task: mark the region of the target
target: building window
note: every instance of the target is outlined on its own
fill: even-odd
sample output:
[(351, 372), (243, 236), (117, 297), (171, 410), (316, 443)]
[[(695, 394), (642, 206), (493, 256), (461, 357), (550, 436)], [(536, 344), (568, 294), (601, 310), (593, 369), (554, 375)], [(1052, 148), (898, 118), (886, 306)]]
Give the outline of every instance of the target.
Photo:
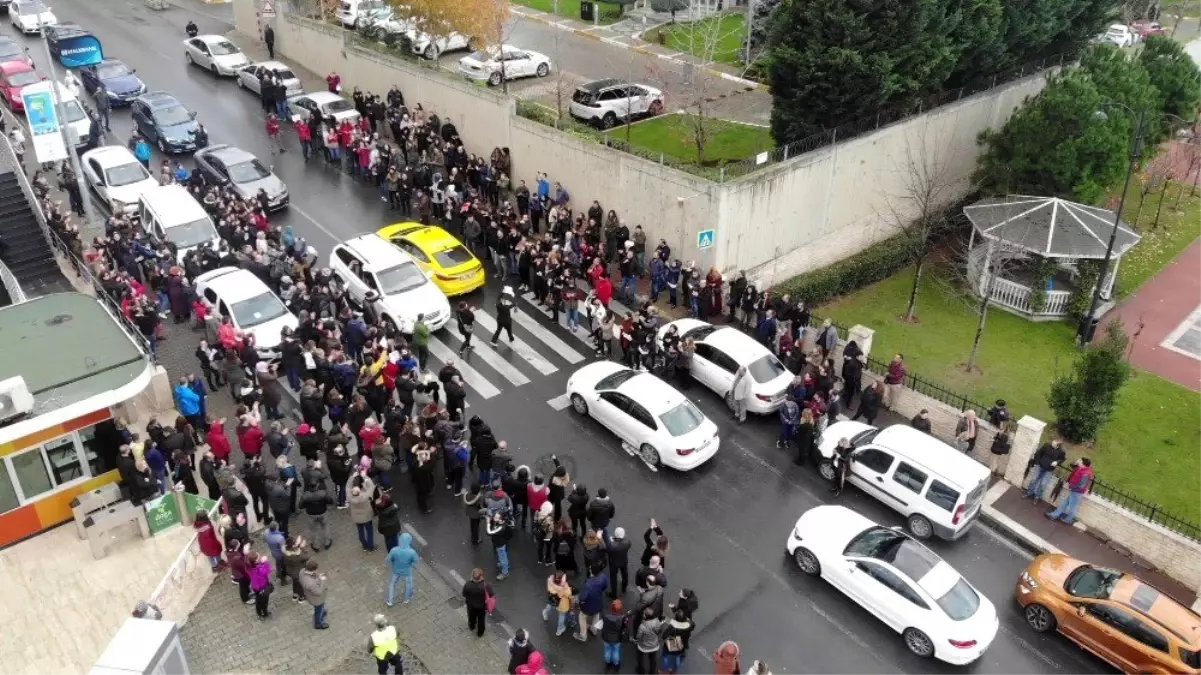
[(60, 486), (71, 481), (84, 477), (86, 473), (81, 461), (75, 441), (75, 435), (71, 434), (49, 442), (43, 446), (50, 466), (52, 470), (55, 485)]
[(20, 501), (17, 495), (12, 481), (2, 459), (0, 459), (0, 514), (16, 508), (20, 505)]
[(21, 494), (26, 502), (30, 501), (42, 494), (50, 491), (54, 487), (44, 459), (41, 446), (31, 450), (11, 456), (9, 460)]
[(81, 444), (87, 463), (90, 468), (90, 475), (94, 477), (102, 475), (117, 468), (116, 460), (119, 453), (118, 449), (121, 444), (121, 438), (113, 420), (106, 420), (93, 426), (82, 429), (78, 432)]

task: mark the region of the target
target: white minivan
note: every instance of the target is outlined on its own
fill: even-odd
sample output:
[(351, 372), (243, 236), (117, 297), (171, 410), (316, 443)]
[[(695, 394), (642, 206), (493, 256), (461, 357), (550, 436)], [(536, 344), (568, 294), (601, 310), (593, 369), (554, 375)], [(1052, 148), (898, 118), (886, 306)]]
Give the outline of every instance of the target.
[(158, 241), (168, 241), (175, 244), (179, 261), (190, 251), (207, 242), (215, 248), (219, 246), (220, 238), (209, 215), (183, 186), (172, 184), (148, 188), (140, 197), (138, 212), (143, 229)]
[(910, 533), (919, 540), (935, 536), (947, 540), (957, 540), (968, 531), (979, 517), (990, 474), (987, 467), (932, 436), (902, 424), (882, 429), (856, 421), (841, 421), (826, 428), (819, 442), (819, 472), (829, 480), (834, 480), (835, 470), (832, 460), (838, 442), (845, 438), (854, 446), (848, 482), (905, 516)]

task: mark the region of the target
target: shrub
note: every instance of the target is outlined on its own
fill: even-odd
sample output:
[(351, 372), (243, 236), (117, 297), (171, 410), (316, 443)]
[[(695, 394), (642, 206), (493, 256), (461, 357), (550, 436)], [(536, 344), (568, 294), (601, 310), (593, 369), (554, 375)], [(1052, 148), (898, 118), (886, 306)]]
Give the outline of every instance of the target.
[(902, 234), (879, 242), (847, 258), (825, 267), (798, 275), (777, 285), (774, 290), (776, 295), (787, 293), (797, 300), (804, 300), (809, 307), (815, 306), (882, 280), (911, 264), (914, 254), (912, 238)]
[(1047, 396), (1048, 403), (1055, 413), (1058, 432), (1065, 438), (1074, 442), (1090, 441), (1109, 418), (1115, 406), (1118, 392), (1129, 377), (1130, 368), (1124, 357), (1128, 339), (1119, 319), (1106, 325), (1106, 336), (1097, 346), (1084, 352), (1077, 360), (1070, 375), (1061, 376), (1053, 381)]
[(1081, 318), (1087, 314), (1090, 308), (1094, 287), (1100, 276), (1101, 260), (1080, 260), (1077, 264), (1077, 276), (1076, 285), (1068, 301), (1068, 313), (1077, 318)]

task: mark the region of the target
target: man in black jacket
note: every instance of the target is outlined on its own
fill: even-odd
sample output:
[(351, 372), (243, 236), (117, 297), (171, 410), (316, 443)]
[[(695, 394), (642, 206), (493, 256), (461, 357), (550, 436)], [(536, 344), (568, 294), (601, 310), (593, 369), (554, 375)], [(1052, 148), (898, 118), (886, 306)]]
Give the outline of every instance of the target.
[(268, 514), (269, 505), (265, 470), (261, 463), (261, 455), (254, 455), (247, 460), (242, 470), (243, 480), (251, 497), (251, 503), (257, 520), (262, 523)]
[[(624, 528), (617, 527), (606, 547), (606, 552), (608, 560), (608, 568), (610, 577), (609, 590), (610, 597), (615, 598), (625, 595), (628, 585), (628, 554), (632, 543), (626, 539)], [(621, 579), (619, 594), (617, 579), (619, 575)]]
[[(208, 495), (210, 499), (216, 500), (220, 498), (220, 488), (216, 478), (217, 465), (214, 454), (210, 451), (206, 451), (200, 462), (199, 467), (201, 479), (208, 491)], [(118, 458), (118, 469), (122, 477), (122, 480), (126, 480), (124, 471), (121, 471), (121, 458)], [(134, 466), (130, 463), (131, 468)], [(132, 455), (130, 457), (132, 462)]]
[(498, 343), (502, 331), (507, 332), (511, 344), (515, 340), (512, 330), (512, 313), (515, 307), (514, 296), (514, 289), (510, 286), (505, 286), (502, 291), (501, 297), (496, 301), (496, 329), (490, 340), (490, 344), (495, 347)]
[(315, 552), (325, 548), (330, 548), (333, 543), (326, 517), (328, 505), (333, 502), (332, 496), (324, 489), (323, 480), (322, 485), (314, 490), (306, 490), (302, 495), (302, 505), (310, 519), (310, 527), (312, 548)]
[(1025, 493), (1025, 498), (1038, 500), (1044, 495), (1047, 484), (1054, 475), (1055, 468), (1067, 458), (1062, 446), (1062, 439), (1056, 437), (1054, 440), (1039, 447), (1031, 460), (1035, 473)]
[(609, 524), (615, 516), (615, 507), (610, 499), (606, 488), (600, 488), (587, 507), (586, 515), (593, 530), (601, 530), (606, 546), (610, 543)]
[(273, 518), (278, 525), (278, 529), (287, 537), (289, 533), (288, 524), (293, 506), (291, 488), (294, 478), (286, 481), (272, 481), (268, 486), (268, 501)]

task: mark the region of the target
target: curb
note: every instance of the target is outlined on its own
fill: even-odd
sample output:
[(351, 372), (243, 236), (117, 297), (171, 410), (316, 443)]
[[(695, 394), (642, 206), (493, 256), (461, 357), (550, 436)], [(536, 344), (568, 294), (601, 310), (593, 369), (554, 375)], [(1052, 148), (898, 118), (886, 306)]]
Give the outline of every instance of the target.
[(997, 531), (1019, 547), (1036, 556), (1046, 553), (1062, 553), (1062, 550), (1036, 535), (1023, 526), (991, 506), (983, 506), (980, 517), (982, 521)]
[(612, 38), (606, 37), (577, 28), (568, 24), (570, 20), (536, 11), (527, 12), (521, 11), (512, 11), (518, 16), (586, 38), (640, 54), (680, 65), (689, 65), (712, 76), (752, 89), (770, 93), (770, 87), (764, 84), (736, 76), (721, 70), (707, 66), (698, 64), (655, 52), (639, 45), (631, 45)]

